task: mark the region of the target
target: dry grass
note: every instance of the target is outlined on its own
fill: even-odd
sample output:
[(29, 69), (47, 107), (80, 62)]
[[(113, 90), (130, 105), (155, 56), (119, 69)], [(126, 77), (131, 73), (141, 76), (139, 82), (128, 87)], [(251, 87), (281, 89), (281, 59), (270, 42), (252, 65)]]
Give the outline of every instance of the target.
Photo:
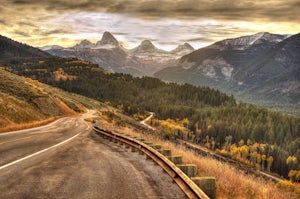
[(31, 122), (30, 123), (18, 124), (12, 124), (7, 126), (3, 128), (0, 128), (0, 133), (5, 132), (20, 130), (25, 129), (32, 128), (40, 126), (45, 125), (57, 119), (57, 117), (52, 117), (44, 120)]
[(96, 109), (102, 107), (102, 104), (94, 100), (78, 95), (66, 92), (56, 88), (47, 85), (32, 79), (21, 77), (0, 69), (0, 132), (4, 132), (39, 126), (54, 120), (54, 118), (65, 116), (76, 115), (81, 112), (84, 112), (85, 108)]
[[(165, 141), (163, 141), (156, 136), (147, 134), (143, 134), (135, 130), (125, 127), (120, 127), (116, 126), (111, 123), (102, 120), (101, 124), (104, 128), (111, 129), (121, 132), (139, 137), (142, 137), (151, 142), (162, 145), (163, 149), (171, 149), (173, 155), (183, 155), (183, 163), (187, 164), (189, 163), (196, 164), (198, 168), (198, 176), (211, 176), (216, 177), (217, 181), (217, 198), (226, 199), (295, 199), (300, 198), (300, 196), (294, 192), (286, 189), (278, 188), (274, 182), (264, 180), (264, 179), (256, 177), (252, 175), (247, 175), (236, 169), (227, 164), (218, 161), (211, 158), (205, 157), (200, 156), (191, 151), (187, 151), (186, 149), (181, 146), (176, 146), (172, 143)], [(101, 117), (103, 118), (98, 119), (105, 119), (105, 117)]]
[(65, 114), (70, 116), (77, 115), (77, 113), (69, 107), (63, 102), (57, 98), (55, 98), (54, 101), (56, 105), (60, 108), (60, 110), (64, 112)]

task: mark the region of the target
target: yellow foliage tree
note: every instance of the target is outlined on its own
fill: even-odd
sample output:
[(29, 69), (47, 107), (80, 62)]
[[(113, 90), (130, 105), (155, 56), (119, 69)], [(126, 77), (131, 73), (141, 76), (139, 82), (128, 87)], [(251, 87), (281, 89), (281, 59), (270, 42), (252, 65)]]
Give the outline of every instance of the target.
[(271, 156), (269, 156), (267, 160), (267, 170), (270, 172), (271, 167), (274, 160), (275, 159)]

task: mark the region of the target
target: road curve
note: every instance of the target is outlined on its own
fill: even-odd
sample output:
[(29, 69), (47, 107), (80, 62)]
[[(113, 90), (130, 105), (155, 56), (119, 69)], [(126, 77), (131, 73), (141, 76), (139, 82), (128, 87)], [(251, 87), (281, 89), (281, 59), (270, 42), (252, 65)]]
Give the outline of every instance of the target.
[[(176, 184), (172, 183), (171, 178), (152, 162), (144, 157), (101, 138), (91, 130), (91, 126), (82, 119), (93, 113), (90, 112), (84, 116), (63, 118), (44, 127), (9, 133), (0, 134), (0, 167), (41, 151), (43, 152), (16, 163), (0, 169), (0, 198), (77, 198), (84, 199), (103, 198), (107, 199), (120, 198), (126, 199), (133, 198), (185, 198), (185, 196)], [(70, 140), (62, 144), (59, 144), (69, 139)]]
[(152, 112), (148, 112), (151, 114), (149, 116), (140, 122), (141, 124), (154, 131), (157, 130), (155, 128), (147, 124), (146, 122), (150, 120), (154, 115), (154, 113)]

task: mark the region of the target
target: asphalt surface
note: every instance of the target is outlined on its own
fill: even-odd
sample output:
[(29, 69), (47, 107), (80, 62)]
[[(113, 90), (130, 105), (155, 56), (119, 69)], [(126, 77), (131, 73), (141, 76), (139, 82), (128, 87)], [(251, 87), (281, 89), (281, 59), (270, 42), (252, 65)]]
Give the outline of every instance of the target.
[(146, 160), (145, 156), (140, 155), (129, 151), (121, 146), (99, 137), (92, 129), (92, 125), (87, 123), (82, 119), (91, 115), (94, 113), (90, 112), (85, 115), (80, 117), (70, 117), (61, 119), (43, 127), (32, 129), (0, 134), (0, 198), (11, 198), (15, 199), (36, 198), (70, 198), (91, 199), (95, 198), (112, 199), (151, 198), (185, 198), (183, 193), (167, 174), (162, 171), (162, 169), (150, 160)]
[(154, 115), (154, 113), (152, 112), (148, 112), (151, 114), (149, 116), (142, 121), (140, 123), (144, 125), (148, 128), (155, 131), (156, 129), (153, 127), (147, 124), (146, 122), (150, 120)]

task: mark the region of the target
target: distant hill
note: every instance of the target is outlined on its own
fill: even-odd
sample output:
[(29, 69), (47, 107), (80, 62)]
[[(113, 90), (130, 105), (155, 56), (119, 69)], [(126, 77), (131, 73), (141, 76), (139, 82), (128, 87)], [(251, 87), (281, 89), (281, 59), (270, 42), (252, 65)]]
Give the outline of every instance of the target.
[(22, 57), (50, 57), (52, 56), (48, 53), (38, 49), (25, 44), (20, 43), (16, 41), (10, 39), (1, 35), (0, 36), (0, 58)]

